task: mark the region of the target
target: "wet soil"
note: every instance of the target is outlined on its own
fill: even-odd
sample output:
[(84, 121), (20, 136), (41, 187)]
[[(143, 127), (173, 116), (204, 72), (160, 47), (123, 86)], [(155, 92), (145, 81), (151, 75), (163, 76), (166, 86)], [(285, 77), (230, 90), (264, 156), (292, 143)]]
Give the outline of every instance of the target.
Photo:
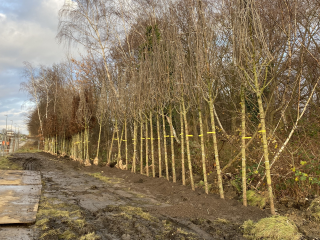
[(315, 196), (311, 196), (308, 198), (304, 199), (304, 201), (295, 201), (292, 199), (288, 200), (287, 198), (285, 201), (282, 199), (276, 203), (276, 207), (280, 215), (286, 216), (294, 222), (298, 228), (299, 232), (303, 234), (305, 239), (316, 240), (320, 240), (320, 222), (316, 221), (312, 216), (312, 214), (309, 210), (308, 206), (309, 207), (311, 202)]
[(95, 166), (86, 167), (66, 157), (62, 158), (45, 153), (21, 153), (12, 155), (11, 161), (22, 166), (27, 170), (40, 170), (43, 184), (41, 200), (36, 224), (28, 227), (33, 230), (33, 239), (181, 239), (243, 239), (241, 226), (243, 222), (250, 219), (255, 221), (268, 216), (267, 210), (262, 210), (255, 207), (243, 207), (239, 201), (227, 199), (223, 200), (213, 194), (206, 195), (202, 189), (193, 191), (187, 186), (170, 182), (163, 178), (153, 178), (106, 166), (102, 167)]

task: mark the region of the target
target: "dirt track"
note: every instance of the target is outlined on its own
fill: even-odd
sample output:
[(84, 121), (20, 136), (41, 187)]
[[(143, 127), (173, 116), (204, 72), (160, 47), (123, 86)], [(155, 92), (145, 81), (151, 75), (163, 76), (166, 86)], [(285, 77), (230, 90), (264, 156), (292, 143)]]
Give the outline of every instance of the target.
[(221, 200), (218, 196), (205, 194), (202, 190), (193, 191), (187, 187), (172, 183), (162, 178), (154, 178), (141, 175), (108, 167), (85, 167), (67, 158), (60, 158), (44, 153), (23, 153), (13, 155), (12, 160), (29, 170), (41, 170), (43, 189), (36, 225), (27, 226), (28, 231), (32, 231), (29, 239), (79, 239), (86, 234), (88, 240), (90, 235), (95, 237), (89, 239), (243, 239), (240, 225), (247, 219), (257, 220), (267, 216), (266, 212), (254, 207), (244, 207), (238, 202), (234, 200)]

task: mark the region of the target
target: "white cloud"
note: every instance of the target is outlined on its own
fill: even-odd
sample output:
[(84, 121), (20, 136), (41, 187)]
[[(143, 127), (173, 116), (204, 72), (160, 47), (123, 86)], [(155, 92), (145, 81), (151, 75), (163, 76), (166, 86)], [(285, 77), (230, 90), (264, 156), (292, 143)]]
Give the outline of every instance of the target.
[(0, 25), (0, 33), (1, 31), (0, 40), (1, 43), (0, 48), (0, 71), (6, 68), (21, 67), (24, 61), (29, 61), (36, 64), (41, 64), (48, 65), (61, 60), (64, 56), (65, 49), (60, 45), (57, 42), (55, 38), (58, 24), (58, 10), (63, 4), (63, 0), (42, 0), (38, 5), (34, 4), (30, 9), (31, 13), (23, 19), (14, 17), (13, 12), (7, 17), (1, 17), (2, 21)]
[(73, 9), (77, 8), (78, 4), (75, 2), (71, 0), (65, 0), (65, 5), (72, 9)]
[(19, 83), (25, 81), (22, 77), (23, 61), (30, 61), (35, 67), (39, 64), (50, 66), (61, 61), (65, 58), (66, 49), (57, 43), (56, 38), (58, 23), (58, 11), (64, 5), (64, 0), (0, 0), (0, 80), (0, 129), (5, 127), (5, 114), (17, 124), (19, 124), (22, 130), (27, 133), (24, 117), (28, 110), (20, 106), (26, 102), (27, 98), (26, 94), (19, 91), (20, 88)]

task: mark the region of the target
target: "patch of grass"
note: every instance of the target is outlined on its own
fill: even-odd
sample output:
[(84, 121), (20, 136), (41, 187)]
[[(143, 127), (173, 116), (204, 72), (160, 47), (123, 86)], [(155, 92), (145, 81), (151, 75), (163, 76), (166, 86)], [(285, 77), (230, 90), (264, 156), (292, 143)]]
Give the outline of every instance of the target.
[(98, 173), (89, 173), (89, 175), (99, 179), (107, 183), (109, 183), (111, 179), (112, 178), (109, 178), (105, 176), (104, 177), (101, 173), (97, 172)]
[(55, 209), (50, 209), (42, 210), (42, 209), (38, 211), (38, 215), (41, 216), (47, 216), (55, 218), (62, 217), (69, 218), (69, 212), (67, 211), (63, 211)]
[(89, 175), (99, 179), (104, 182), (109, 183), (119, 183), (122, 181), (119, 179), (115, 179), (104, 176), (99, 172), (95, 173), (86, 173)]
[[(51, 230), (50, 230), (46, 232), (41, 235), (40, 239), (42, 239), (46, 237), (56, 236), (61, 234), (59, 230), (57, 229), (53, 229)], [(49, 239), (48, 237), (47, 239)]]
[(225, 219), (218, 218), (213, 222), (223, 224), (229, 224), (230, 222), (229, 221)]
[(5, 157), (0, 157), (0, 170), (22, 170), (22, 167), (11, 162), (8, 158), (8, 156), (3, 156)]
[(120, 212), (122, 213), (116, 214), (116, 215), (121, 217), (127, 219), (131, 220), (132, 219), (132, 215), (130, 215), (125, 212)]
[(67, 230), (59, 236), (59, 238), (67, 240), (74, 239), (76, 239), (76, 235), (71, 231), (69, 230)]
[(33, 153), (42, 152), (42, 150), (38, 150), (38, 146), (37, 146), (36, 142), (34, 142), (28, 141), (28, 142), (16, 151), (14, 152), (17, 153)]
[(93, 231), (92, 233), (87, 234), (81, 237), (80, 240), (96, 240), (100, 239), (100, 236), (96, 235)]
[(189, 235), (190, 233), (186, 231), (182, 230), (184, 229), (178, 228), (177, 227), (177, 232), (185, 235)]
[(86, 223), (84, 219), (76, 219), (78, 220), (71, 221), (70, 224), (71, 226), (75, 226), (81, 229), (82, 228), (83, 228)]
[(247, 191), (247, 198), (248, 204), (252, 206), (256, 206), (260, 208), (261, 209), (263, 209), (266, 205), (266, 198), (264, 197), (252, 190), (248, 190), (250, 191)]
[(75, 207), (73, 207), (63, 203), (55, 204), (53, 203), (57, 200), (54, 198), (47, 198), (43, 197), (40, 202), (40, 205), (39, 210), (37, 214), (37, 217), (43, 217), (41, 216), (47, 217), (45, 216), (56, 218), (62, 217), (67, 218), (79, 218), (81, 217), (81, 213), (79, 209), (75, 210)]
[(255, 223), (251, 220), (246, 221), (243, 225), (244, 231), (244, 235), (247, 239), (256, 240), (264, 239), (267, 240), (299, 240), (302, 236), (298, 231), (298, 229), (295, 224), (286, 217), (282, 216), (273, 216), (269, 218), (262, 218), (259, 222)]
[[(40, 202), (39, 206), (39, 210), (37, 214), (37, 220), (34, 226), (40, 230), (41, 235), (40, 239), (50, 239), (51, 236), (58, 236), (59, 239), (79, 239), (80, 236), (75, 233), (79, 230), (85, 227), (86, 223), (85, 219), (84, 219), (78, 206), (70, 204), (62, 203), (56, 198), (47, 198), (42, 196)], [(52, 221), (58, 225), (48, 227), (48, 223)], [(58, 224), (61, 223), (62, 225)]]
[(134, 195), (138, 198), (145, 198), (145, 196), (141, 194), (136, 194)]
[(47, 223), (49, 222), (49, 219), (45, 218), (43, 219), (42, 219), (36, 222), (35, 226), (36, 224), (36, 228), (37, 227), (44, 231), (44, 230), (48, 229)]
[(132, 215), (137, 215), (146, 220), (150, 221), (154, 221), (157, 220), (148, 213), (143, 211), (142, 210), (142, 209), (138, 207), (128, 206), (122, 206), (118, 207), (123, 211), (124, 211), (124, 213)]
[(198, 239), (196, 235), (196, 234), (187, 231), (180, 228), (176, 228), (169, 220), (162, 220), (162, 225), (163, 225), (165, 229), (162, 233), (161, 235), (157, 235), (156, 234), (155, 239), (159, 240), (166, 239), (171, 239), (170, 237), (172, 237), (172, 239), (188, 239), (192, 240), (193, 239)]
[(312, 217), (317, 221), (320, 222), (320, 211), (319, 211), (315, 213), (312, 213)]

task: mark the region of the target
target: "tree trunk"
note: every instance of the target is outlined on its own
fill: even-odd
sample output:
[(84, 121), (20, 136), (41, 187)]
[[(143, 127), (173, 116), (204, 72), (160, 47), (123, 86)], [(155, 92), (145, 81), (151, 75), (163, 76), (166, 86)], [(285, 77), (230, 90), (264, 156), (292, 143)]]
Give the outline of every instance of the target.
[(212, 129), (213, 142), (214, 148), (215, 157), (215, 161), (217, 172), (218, 182), (220, 198), (224, 198), (224, 192), (223, 188), (221, 171), (219, 157), (217, 142), (216, 131), (215, 121), (214, 114), (214, 108), (213, 106), (214, 102), (212, 97), (211, 96), (209, 103), (210, 113)]
[(117, 163), (119, 167), (119, 163), (121, 159), (121, 147), (122, 135), (122, 133), (120, 137), (119, 129), (117, 121), (116, 122), (116, 126), (117, 136), (118, 146), (118, 150)]
[(145, 135), (146, 151), (146, 175), (149, 176), (149, 154), (148, 150), (149, 152), (148, 145), (148, 120), (147, 118), (145, 124), (146, 130), (145, 128), (146, 137)]
[(192, 112), (193, 122), (193, 133), (194, 139), (197, 143), (198, 141), (199, 136), (198, 138), (199, 133), (198, 135), (197, 124), (196, 117), (195, 115), (197, 114), (193, 113)]
[(98, 142), (97, 149), (96, 158), (94, 160), (94, 165), (98, 165), (99, 161), (99, 151), (101, 138), (102, 122), (101, 123), (102, 118), (101, 116), (100, 120), (99, 133)]
[(206, 114), (207, 109), (208, 108), (204, 106), (203, 109), (203, 118), (204, 122), (203, 120), (204, 124), (203, 126), (204, 136), (204, 140), (206, 143), (208, 139), (208, 135), (207, 132), (209, 132), (208, 119), (208, 114)]
[(158, 169), (159, 167), (159, 178), (163, 177), (162, 176), (162, 168), (161, 153), (161, 144), (160, 131), (160, 127), (159, 116), (157, 113), (157, 128), (158, 144), (158, 152), (159, 164)]
[(111, 143), (109, 151), (108, 159), (107, 164), (110, 164), (111, 160), (111, 156), (112, 152), (113, 144), (115, 132), (116, 131), (114, 128), (113, 133)]
[(125, 129), (124, 128), (125, 134), (125, 141), (124, 139), (125, 143), (125, 149), (126, 163), (126, 171), (128, 168), (128, 150), (127, 139), (128, 141), (127, 136), (127, 120), (125, 119), (124, 127)]
[(247, 206), (247, 196), (246, 176), (246, 137), (246, 127), (245, 116), (246, 112), (245, 97), (245, 89), (243, 85), (241, 87), (241, 126), (242, 124), (241, 138), (242, 146), (241, 144), (242, 163), (242, 180), (243, 200), (243, 205), (246, 206)]
[(180, 103), (180, 116), (181, 132), (181, 158), (182, 174), (182, 183), (183, 185), (187, 184), (185, 182), (185, 163), (184, 146), (184, 132), (183, 127), (184, 129), (183, 118), (182, 107)]
[(173, 181), (175, 184), (176, 180), (175, 163), (174, 144), (174, 138), (173, 129), (172, 112), (172, 107), (170, 104), (169, 114), (169, 118), (171, 123), (170, 126), (170, 131), (171, 147), (172, 163), (172, 171)]
[(85, 129), (84, 139), (85, 147), (84, 145), (85, 149), (85, 166), (91, 166), (89, 155), (89, 128), (87, 125)]
[(80, 132), (79, 135), (79, 160), (78, 158), (79, 162), (83, 163), (83, 158), (84, 160), (83, 153), (83, 132)]
[(153, 139), (154, 141), (153, 134), (153, 128), (152, 115), (152, 111), (150, 111), (150, 136), (151, 150), (152, 166), (152, 173), (154, 178), (155, 176), (155, 170), (154, 155), (154, 144), (152, 143), (154, 143)]
[(200, 131), (201, 148), (202, 156), (202, 158), (203, 174), (205, 189), (205, 191), (208, 195), (208, 185), (207, 180), (206, 165), (206, 161), (205, 148), (204, 139), (203, 128), (202, 117), (201, 106), (199, 106), (198, 111), (199, 115)]
[(141, 116), (140, 121), (140, 174), (143, 174), (143, 139), (144, 141), (143, 134), (143, 120)]
[(166, 177), (168, 181), (169, 179), (168, 163), (167, 152), (166, 137), (167, 137), (165, 127), (165, 118), (164, 113), (162, 108), (162, 115), (163, 125), (163, 129), (164, 145), (164, 153), (165, 161), (166, 173)]
[[(270, 201), (270, 204), (271, 214), (275, 215), (274, 201), (273, 197), (272, 182), (270, 168), (269, 158), (267, 137), (265, 123), (265, 115), (263, 107), (261, 94), (260, 89), (257, 88), (256, 91), (257, 96), (258, 100), (259, 110), (261, 125), (261, 129), (263, 144), (264, 155), (265, 161), (266, 174), (268, 189)], [(259, 86), (257, 80), (256, 78), (256, 86)]]
[(132, 168), (132, 172), (136, 173), (136, 166), (137, 150), (137, 123), (135, 119), (134, 121), (134, 134), (133, 138), (134, 136), (133, 140), (134, 150), (133, 155)]
[(185, 106), (184, 99), (182, 101), (182, 107), (184, 120), (185, 126), (186, 145), (187, 149), (187, 156), (189, 171), (190, 182), (192, 190), (195, 190), (193, 175), (193, 172), (191, 158), (190, 148), (189, 139), (190, 135), (189, 134), (188, 127), (187, 114)]

